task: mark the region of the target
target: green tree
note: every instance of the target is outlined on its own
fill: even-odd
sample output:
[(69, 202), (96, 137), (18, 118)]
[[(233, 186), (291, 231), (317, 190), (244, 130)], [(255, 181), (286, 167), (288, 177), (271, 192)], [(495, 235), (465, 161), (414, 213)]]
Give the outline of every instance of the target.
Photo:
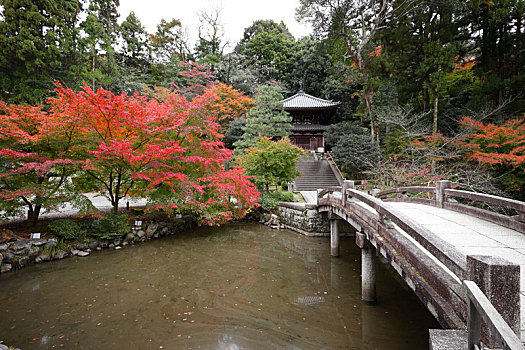
[(269, 32), (276, 31), (280, 33), (289, 40), (294, 40), (293, 36), (287, 27), (283, 22), (277, 23), (272, 20), (256, 20), (249, 27), (245, 28), (244, 32), (243, 37), (235, 47), (235, 51), (241, 53), (248, 46), (250, 41), (260, 34), (264, 32)]
[(291, 126), (292, 117), (284, 110), (282, 102), (283, 97), (278, 86), (262, 85), (256, 89), (256, 94), (254, 100), (256, 105), (247, 113), (246, 122), (242, 128), (243, 134), (242, 138), (234, 143), (235, 149), (242, 149), (256, 145), (260, 137), (278, 138), (288, 136)]
[(0, 98), (9, 102), (34, 104), (43, 102), (44, 98), (53, 88), (53, 80), (57, 79), (72, 83), (76, 69), (78, 30), (78, 16), (81, 6), (78, 0), (37, 1), (21, 0), (3, 0), (3, 11), (0, 15), (0, 86)]
[(364, 128), (353, 123), (347, 122), (334, 124), (329, 127), (325, 134), (326, 140), (326, 144), (332, 148), (332, 153), (335, 159), (345, 172), (352, 173), (352, 178), (356, 177), (358, 173), (371, 169), (380, 158), (380, 151), (377, 143), (372, 141)]
[(119, 27), (118, 31), (120, 47), (116, 54), (118, 66), (118, 75), (119, 79), (113, 84), (116, 90), (132, 92), (139, 89), (140, 85), (147, 81), (150, 69), (151, 53), (151, 49), (148, 35), (139, 20), (132, 11)]
[[(463, 21), (471, 25), (468, 29), (472, 39), (476, 42), (479, 53), (474, 69), (480, 79), (480, 83), (473, 92), (472, 106), (480, 108), (493, 107), (503, 104), (506, 99), (520, 97), (507, 107), (508, 114), (519, 113), (523, 111), (525, 104), (523, 96), (523, 87), (525, 83), (525, 66), (523, 59), (525, 55), (525, 3), (521, 0), (494, 0), (488, 1), (472, 0), (467, 2), (467, 8), (464, 14)], [(500, 120), (503, 115), (499, 114)]]
[(448, 73), (452, 72), (455, 66), (454, 61), (455, 52), (454, 48), (450, 45), (443, 46), (439, 41), (431, 41), (424, 46), (423, 50), (426, 55), (424, 59), (420, 62), (419, 71), (426, 77), (423, 86), (427, 90), (429, 95), (433, 100), (433, 114), (432, 133), (437, 135), (438, 129), (438, 103), (440, 96), (442, 96), (446, 93), (447, 81), (446, 77)]
[(325, 92), (325, 88), (327, 81), (330, 77), (330, 70), (332, 69), (333, 63), (330, 56), (322, 52), (318, 41), (311, 38), (303, 38), (295, 43), (291, 54), (290, 63), (290, 67), (282, 78), (290, 91), (297, 91), (301, 89), (315, 96), (326, 96)]
[(286, 26), (282, 22), (279, 24), (271, 20), (262, 20), (254, 22), (250, 27), (245, 29), (243, 39), (235, 46), (235, 51), (241, 59), (240, 63), (244, 69), (252, 71), (256, 84), (263, 84), (273, 80), (281, 80), (287, 73), (290, 68), (292, 54), (295, 41)]
[(118, 14), (117, 9), (118, 1), (114, 0), (90, 0), (86, 13), (87, 15), (81, 26), (85, 34), (82, 41), (87, 56), (85, 71), (85, 77), (91, 83), (93, 90), (97, 86), (102, 86), (108, 88), (112, 86), (116, 79), (117, 67), (115, 56), (116, 37), (118, 26), (117, 22)]
[(255, 67), (246, 65), (247, 58), (242, 54), (233, 52), (224, 55), (223, 59), (219, 67), (219, 74), (221, 81), (230, 84), (236, 88), (249, 94), (254, 94), (255, 90), (259, 84), (258, 83), (259, 80), (258, 73)]
[(119, 27), (119, 31), (118, 33), (122, 41), (122, 46), (119, 52), (124, 58), (126, 65), (135, 67), (143, 64), (143, 62), (148, 60), (150, 55), (149, 39), (146, 31), (137, 17), (132, 11)]
[(277, 141), (273, 141), (267, 137), (261, 137), (257, 142), (255, 146), (249, 148), (245, 151), (244, 155), (238, 158), (238, 163), (245, 168), (247, 174), (254, 177), (254, 182), (259, 189), (269, 191), (269, 185), (281, 183), (285, 184), (292, 181), (301, 174), (296, 169), (299, 157), (304, 151), (292, 144), (289, 139), (285, 137)]
[(370, 1), (364, 0), (301, 0), (297, 13), (299, 19), (308, 19), (320, 36), (344, 43), (344, 55), (352, 59), (360, 75), (359, 82), (363, 87), (363, 97), (366, 112), (361, 119), (369, 118), (371, 125), (371, 136), (375, 141), (377, 134), (377, 125), (373, 114), (371, 113), (375, 86), (370, 80), (370, 57), (368, 53), (373, 51), (374, 38), (387, 19), (399, 12), (403, 13), (405, 9), (399, 9), (412, 2), (402, 2), (399, 6), (394, 0), (374, 0)]

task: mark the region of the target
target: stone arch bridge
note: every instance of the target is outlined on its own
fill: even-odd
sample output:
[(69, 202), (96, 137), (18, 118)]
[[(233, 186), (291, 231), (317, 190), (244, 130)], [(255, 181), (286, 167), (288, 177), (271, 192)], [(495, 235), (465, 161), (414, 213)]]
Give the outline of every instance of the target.
[(490, 348), (524, 349), (521, 339), (525, 340), (525, 251), (525, 203), (500, 197), (453, 189), (450, 181), (438, 181), (434, 187), (405, 187), (384, 191), (374, 190), (369, 194), (355, 189), (353, 181), (345, 181), (342, 186), (317, 191), (317, 210), (328, 215), (330, 222), (331, 256), (339, 256), (339, 222), (346, 221), (356, 230), (356, 243), (362, 250), (362, 298), (368, 302), (375, 302), (375, 289), (374, 254), (383, 255), (445, 329), (430, 331), (430, 349), (481, 349), (481, 342)]

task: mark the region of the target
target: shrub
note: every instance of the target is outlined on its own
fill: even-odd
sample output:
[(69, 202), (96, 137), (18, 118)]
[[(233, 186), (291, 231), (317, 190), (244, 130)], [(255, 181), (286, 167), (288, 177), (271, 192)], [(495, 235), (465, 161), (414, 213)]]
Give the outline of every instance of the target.
[(67, 252), (71, 251), (71, 245), (65, 242), (64, 239), (58, 239), (55, 245), (45, 245), (41, 248), (40, 252), (49, 254), (50, 257), (53, 258), (57, 255), (60, 250)]
[(48, 226), (49, 230), (56, 236), (63, 238), (67, 240), (76, 239), (85, 236), (85, 230), (80, 227), (76, 222), (70, 219), (59, 219), (51, 222)]
[(381, 155), (378, 145), (372, 141), (369, 134), (366, 129), (350, 122), (343, 122), (337, 124), (331, 125), (327, 130), (325, 134), (325, 138), (327, 145), (331, 146), (333, 155), (339, 165), (343, 170), (352, 174), (352, 176), (356, 176), (356, 173), (362, 172), (373, 168), (379, 160)]
[(272, 209), (276, 206), (278, 202), (293, 202), (294, 198), (293, 193), (285, 191), (277, 191), (273, 192), (265, 192), (261, 193), (260, 201), (261, 207), (264, 211), (268, 211)]
[(115, 214), (111, 213), (107, 214), (102, 218), (95, 220), (92, 226), (92, 230), (91, 235), (98, 238), (110, 240), (116, 238), (120, 238), (130, 232), (130, 227), (128, 221), (128, 216), (125, 214)]
[(283, 138), (277, 141), (273, 141), (268, 138), (260, 138), (256, 146), (246, 149), (244, 155), (238, 158), (238, 163), (246, 169), (246, 173), (254, 177), (253, 181), (259, 190), (264, 190), (268, 191), (270, 185), (274, 185), (280, 183), (287, 183), (292, 181), (301, 174), (296, 169), (299, 158), (305, 151), (292, 144), (288, 138)]

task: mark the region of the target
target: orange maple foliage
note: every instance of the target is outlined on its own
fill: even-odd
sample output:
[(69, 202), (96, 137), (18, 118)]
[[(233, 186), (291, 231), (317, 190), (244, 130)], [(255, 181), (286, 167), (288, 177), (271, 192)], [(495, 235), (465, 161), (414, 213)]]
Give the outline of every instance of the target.
[(211, 89), (216, 95), (215, 102), (211, 103), (209, 109), (211, 114), (216, 116), (219, 123), (224, 126), (228, 125), (233, 120), (245, 116), (248, 111), (255, 105), (253, 99), (245, 95), (231, 86), (223, 83), (219, 83)]
[[(241, 168), (226, 169), (226, 164), (232, 157), (232, 152), (224, 148), (217, 115), (221, 112), (225, 119), (233, 115), (247, 103), (242, 94), (236, 95), (225, 86), (218, 91), (229, 91), (230, 100), (224, 101), (214, 88), (209, 88), (189, 102), (182, 94), (174, 93), (162, 102), (137, 93), (131, 95), (114, 93), (101, 89), (94, 91), (86, 86), (79, 92), (57, 85), (57, 96), (48, 100), (50, 106), (46, 112), (39, 107), (0, 106), (5, 116), (0, 124), (0, 135), (17, 139), (16, 145), (32, 142), (56, 143), (55, 137), (60, 136), (62, 148), (46, 158), (37, 152), (41, 148), (6, 147), (0, 150), (0, 160), (8, 159), (19, 164), (12, 169), (3, 167), (0, 178), (12, 177), (17, 172), (31, 173), (45, 178), (59, 166), (82, 164), (79, 179), (91, 179), (82, 183), (85, 188), (102, 192), (109, 198), (116, 212), (122, 198), (130, 194), (144, 196), (156, 193), (157, 208), (191, 211), (201, 216), (203, 222), (211, 224), (242, 216), (248, 209), (256, 204), (259, 193)], [(28, 193), (27, 186), (0, 192), (12, 198)], [(242, 99), (237, 106), (236, 97)], [(38, 195), (35, 189), (31, 194)]]
[(525, 120), (516, 119), (510, 120), (499, 126), (492, 124), (487, 124), (467, 117), (460, 120), (460, 125), (473, 131), (473, 134), (469, 140), (463, 144), (469, 148), (468, 157), (487, 165), (493, 166), (498, 165), (504, 166), (521, 167), (525, 172)]

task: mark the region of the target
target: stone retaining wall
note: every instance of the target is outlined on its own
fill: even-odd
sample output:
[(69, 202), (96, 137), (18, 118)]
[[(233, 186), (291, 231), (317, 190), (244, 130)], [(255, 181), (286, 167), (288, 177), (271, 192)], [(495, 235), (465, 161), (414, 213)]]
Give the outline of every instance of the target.
[(183, 218), (167, 222), (156, 222), (144, 223), (138, 227), (133, 227), (127, 235), (121, 238), (110, 240), (99, 240), (92, 238), (87, 238), (82, 240), (64, 241), (66, 245), (63, 244), (55, 238), (43, 239), (24, 239), (0, 244), (0, 273), (4, 273), (22, 268), (30, 264), (62, 259), (73, 256), (85, 257), (89, 256), (92, 251), (107, 248), (118, 250), (128, 245), (151, 239), (174, 234), (188, 229), (191, 225), (191, 220)]
[[(320, 236), (322, 237), (330, 235), (330, 229), (329, 220), (326, 214), (322, 214), (318, 212), (317, 205), (310, 203), (302, 203), (280, 202), (276, 208), (276, 215), (280, 224), (286, 228), (308, 236)], [(340, 227), (340, 235), (345, 236), (351, 235), (355, 233), (355, 230), (348, 224), (340, 219), (339, 223)]]
[(315, 204), (303, 203), (297, 203), (279, 202), (276, 208), (276, 214), (279, 220), (279, 222), (287, 228), (301, 233), (308, 236), (329, 236), (330, 230), (328, 216), (323, 216), (317, 211), (317, 207)]

